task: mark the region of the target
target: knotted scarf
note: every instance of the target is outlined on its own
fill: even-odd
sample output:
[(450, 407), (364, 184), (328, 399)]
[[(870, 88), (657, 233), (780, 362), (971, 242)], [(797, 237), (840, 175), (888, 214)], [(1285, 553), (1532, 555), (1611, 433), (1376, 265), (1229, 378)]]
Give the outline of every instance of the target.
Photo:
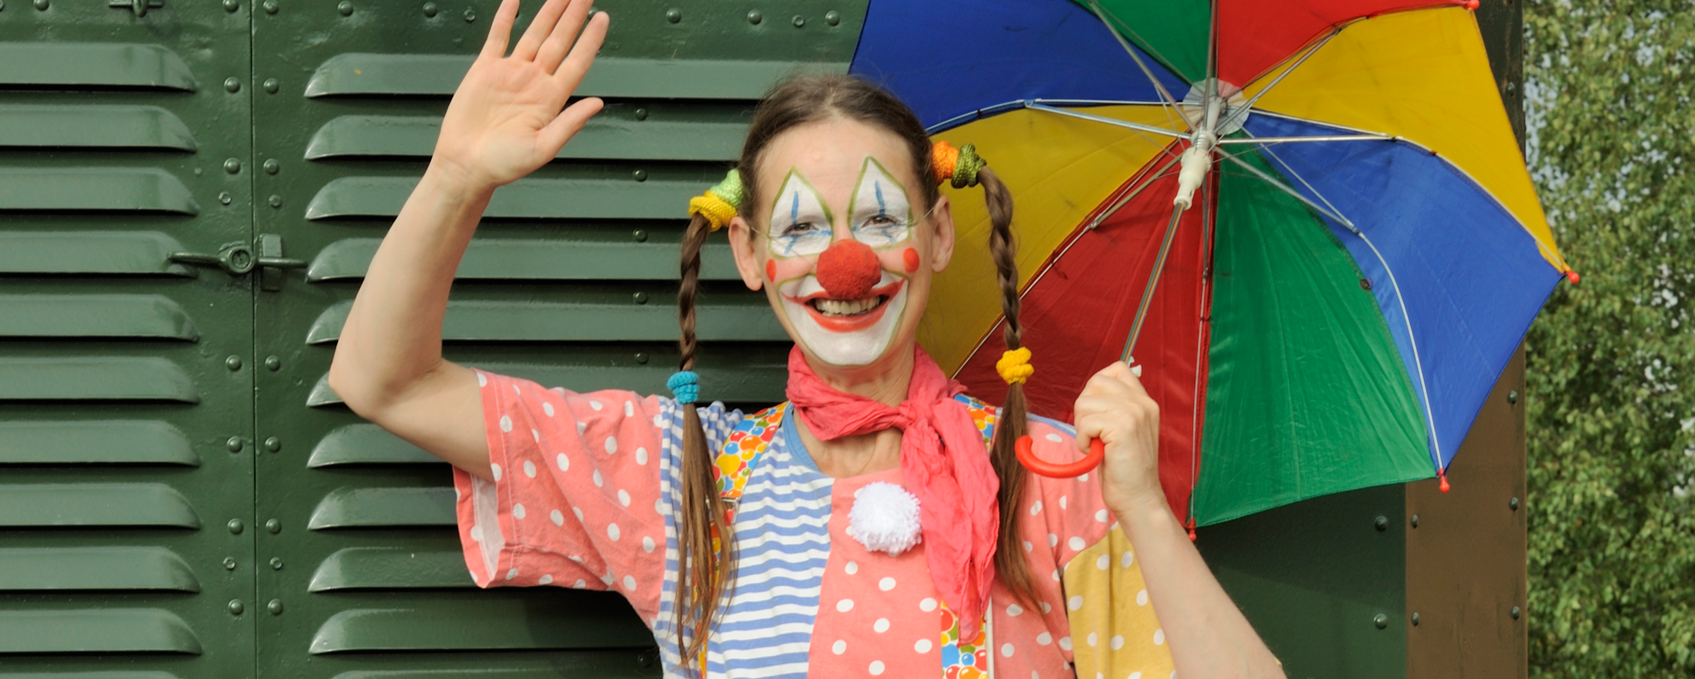
[(991, 465), (982, 434), (976, 428), (965, 405), (952, 397), (965, 391), (963, 385), (947, 378), (922, 348), (916, 348), (913, 373), (906, 399), (897, 407), (835, 389), (824, 382), (810, 368), (798, 346), (790, 354), (787, 397), (814, 436), (826, 441), (893, 428), (902, 430), (901, 465), (905, 488), (919, 499), (923, 542), (932, 581), (952, 611), (958, 615), (963, 635), (975, 637), (992, 585), (999, 518), (996, 497), (999, 481)]

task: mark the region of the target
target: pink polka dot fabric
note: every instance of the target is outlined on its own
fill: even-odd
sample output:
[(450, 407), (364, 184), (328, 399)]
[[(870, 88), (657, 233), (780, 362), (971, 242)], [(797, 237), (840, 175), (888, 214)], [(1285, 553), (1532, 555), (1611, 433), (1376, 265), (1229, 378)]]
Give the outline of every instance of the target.
[[(1151, 606), (1136, 604), (1140, 575), (1127, 542), (1100, 498), (1098, 480), (1030, 478), (1023, 503), (1019, 548), (1029, 559), (1037, 600), (1021, 601), (998, 582), (993, 590), (988, 630), (958, 630), (931, 581), (922, 545), (896, 556), (870, 551), (845, 532), (856, 491), (873, 482), (902, 483), (899, 468), (851, 478), (829, 479), (784, 455), (766, 454), (755, 464), (792, 467), (754, 470), (748, 503), (774, 484), (791, 483), (828, 493), (828, 553), (818, 571), (805, 573), (817, 595), (810, 606), (784, 604), (783, 631), (793, 632), (796, 609), (804, 621), (799, 648), (788, 642), (803, 664), (761, 664), (758, 651), (737, 657), (730, 652), (748, 639), (713, 639), (713, 677), (940, 677), (955, 679), (1014, 677), (1128, 676), (1167, 677), (1171, 671), (1169, 651), (1144, 632), (1159, 629)], [(480, 372), (492, 464), (499, 465), (498, 479), (490, 484), (456, 471), (459, 522), (468, 565), (479, 587), (549, 585), (619, 591), (658, 634), (669, 676), (681, 676), (668, 621), (657, 620), (665, 598), (667, 526), (661, 458), (675, 408), (666, 399), (610, 391), (579, 395)], [(1053, 460), (1076, 456), (1071, 434), (1066, 426), (1037, 418), (1030, 423), (1037, 453)], [(723, 441), (728, 433), (709, 426), (708, 440)], [(737, 516), (737, 536), (747, 544), (749, 534)], [(737, 592), (761, 592), (754, 582)], [(1086, 628), (1096, 643), (1073, 631)], [(772, 522), (767, 502), (761, 521)]]

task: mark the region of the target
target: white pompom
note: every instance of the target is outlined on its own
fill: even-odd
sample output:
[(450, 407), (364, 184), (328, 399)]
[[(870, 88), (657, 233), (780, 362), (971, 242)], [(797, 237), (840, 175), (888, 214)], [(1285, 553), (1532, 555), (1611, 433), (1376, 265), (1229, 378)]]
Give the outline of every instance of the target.
[(885, 482), (876, 482), (866, 485), (854, 493), (856, 498), (849, 514), (849, 524), (845, 532), (871, 551), (881, 551), (896, 557), (921, 542), (920, 508), (918, 499), (900, 486)]

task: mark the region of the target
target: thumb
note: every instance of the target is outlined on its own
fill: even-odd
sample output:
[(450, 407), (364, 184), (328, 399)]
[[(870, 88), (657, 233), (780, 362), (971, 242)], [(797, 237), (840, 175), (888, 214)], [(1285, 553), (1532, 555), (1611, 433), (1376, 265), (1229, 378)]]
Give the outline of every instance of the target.
[(539, 132), (538, 137), (539, 144), (550, 158), (556, 155), (574, 135), (584, 127), (587, 121), (601, 110), (604, 105), (603, 101), (595, 96), (578, 101), (566, 108), (552, 121)]

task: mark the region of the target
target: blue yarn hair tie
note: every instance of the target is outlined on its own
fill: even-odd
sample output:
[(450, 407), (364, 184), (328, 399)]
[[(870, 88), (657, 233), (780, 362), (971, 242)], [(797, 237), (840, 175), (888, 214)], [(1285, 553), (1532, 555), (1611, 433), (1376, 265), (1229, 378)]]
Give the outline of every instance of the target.
[(695, 403), (698, 397), (698, 386), (699, 378), (698, 374), (692, 371), (680, 371), (671, 375), (667, 381), (667, 386), (673, 393), (676, 401), (680, 405)]

